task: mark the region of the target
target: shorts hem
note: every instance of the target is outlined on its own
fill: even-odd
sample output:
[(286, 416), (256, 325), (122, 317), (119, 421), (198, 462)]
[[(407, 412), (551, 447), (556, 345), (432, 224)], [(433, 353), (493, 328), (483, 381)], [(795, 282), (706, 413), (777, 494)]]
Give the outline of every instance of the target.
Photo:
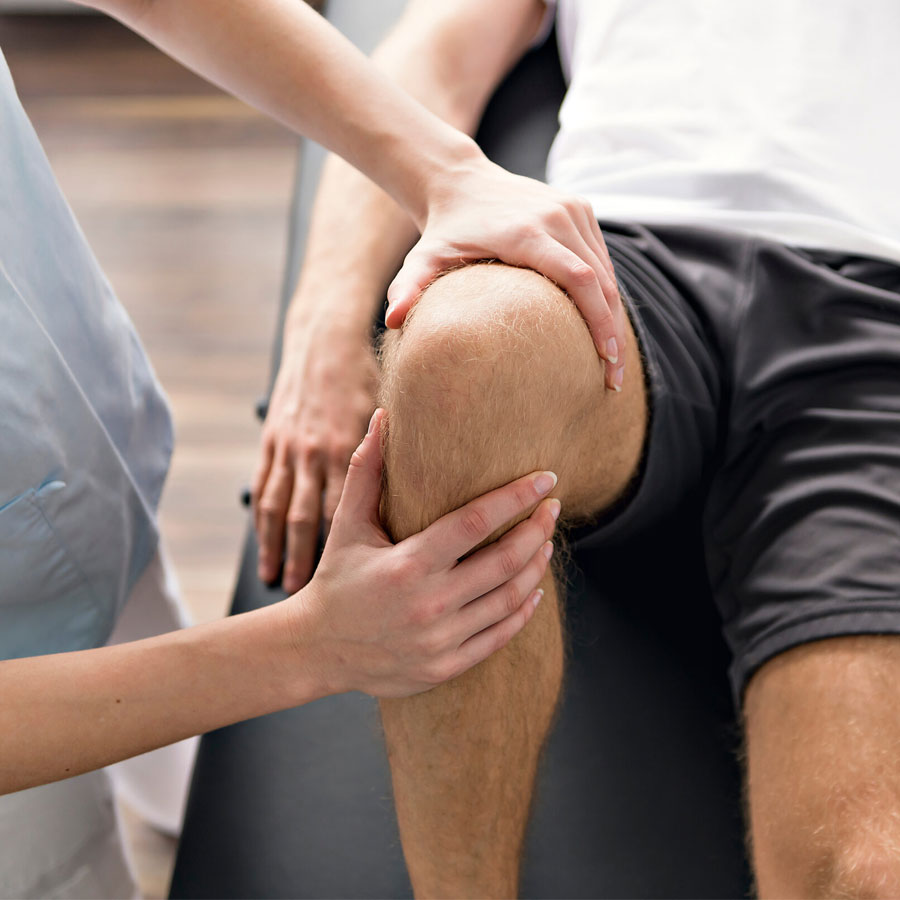
[(752, 642), (732, 663), (729, 674), (735, 708), (738, 712), (742, 709), (744, 693), (751, 678), (764, 664), (783, 652), (805, 644), (834, 637), (872, 635), (900, 635), (900, 599), (896, 605), (870, 605), (849, 610), (845, 609), (819, 613), (803, 617), (786, 624), (774, 627)]

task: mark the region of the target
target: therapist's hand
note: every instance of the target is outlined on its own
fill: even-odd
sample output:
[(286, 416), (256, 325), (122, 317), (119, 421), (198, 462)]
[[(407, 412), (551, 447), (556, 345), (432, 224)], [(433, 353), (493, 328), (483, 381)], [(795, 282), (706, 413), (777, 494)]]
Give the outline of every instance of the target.
[(600, 356), (606, 360), (606, 387), (616, 390), (621, 389), (625, 358), (626, 316), (605, 242), (590, 205), (585, 201), (559, 192), (538, 181), (511, 174), (487, 160), (478, 152), (459, 166), (435, 172), (422, 236), (388, 290), (389, 307), (385, 323), (392, 328), (398, 328), (423, 289), (442, 271), (468, 261), (493, 257), (512, 265), (534, 269), (551, 279), (568, 293), (586, 321)]
[[(380, 697), (402, 697), (428, 689), (458, 675), (502, 647), (524, 627), (534, 613), (540, 595), (535, 589), (547, 568), (559, 502), (546, 498), (556, 478), (537, 471), (473, 501), (395, 545), (390, 540), (378, 520), (381, 485), (380, 427), (384, 412), (377, 410), (368, 433), (353, 456), (330, 536), (312, 581), (293, 600), (296, 604), (296, 640), (303, 656), (324, 675), (329, 693), (356, 689)], [(458, 561), (501, 526), (536, 506), (532, 514), (500, 538), (462, 561)]]
[(321, 524), (328, 532), (340, 498), (350, 458), (366, 428), (366, 424), (375, 406), (376, 364), (368, 334), (360, 329), (348, 329), (333, 320), (322, 320), (316, 325), (287, 331), (282, 359), (263, 429), (259, 460), (252, 487), (253, 511), (259, 546), (258, 575), (266, 584), (275, 580), (284, 560), (282, 586), (287, 593), (297, 592), (311, 577)]

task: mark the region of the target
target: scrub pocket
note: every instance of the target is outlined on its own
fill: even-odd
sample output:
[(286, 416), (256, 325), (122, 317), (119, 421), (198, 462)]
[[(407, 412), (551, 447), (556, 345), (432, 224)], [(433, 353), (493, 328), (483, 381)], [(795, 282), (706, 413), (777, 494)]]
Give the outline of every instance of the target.
[(67, 488), (60, 480), (51, 480), (8, 501), (0, 507), (0, 659), (95, 646), (98, 622), (104, 615), (79, 567), (55, 529), (46, 504)]

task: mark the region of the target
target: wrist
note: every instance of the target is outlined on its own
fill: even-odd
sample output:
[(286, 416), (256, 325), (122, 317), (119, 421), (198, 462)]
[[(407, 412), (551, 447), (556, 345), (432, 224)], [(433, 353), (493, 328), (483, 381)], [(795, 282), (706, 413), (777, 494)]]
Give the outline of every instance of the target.
[(444, 202), (446, 198), (454, 193), (456, 181), (460, 176), (464, 176), (488, 161), (474, 140), (448, 125), (436, 140), (424, 146), (419, 154), (415, 157), (410, 178), (411, 189), (406, 197), (400, 198), (421, 233), (424, 228), (431, 210)]
[(363, 278), (334, 276), (326, 279), (304, 278), (298, 286), (285, 317), (283, 341), (285, 345), (302, 342), (314, 334), (316, 340), (332, 338), (357, 340), (370, 337), (373, 323), (377, 310), (384, 297), (383, 287), (375, 289)]
[(342, 679), (346, 674), (339, 655), (328, 640), (327, 631), (323, 615), (324, 605), (315, 598), (313, 585), (309, 584), (300, 591), (278, 605), (284, 618), (282, 633), (286, 641), (286, 664), (294, 676), (295, 705), (348, 690)]
[(333, 307), (311, 309), (299, 307), (292, 307), (285, 319), (282, 346), (284, 353), (302, 352), (314, 344), (341, 345), (351, 347), (356, 351), (360, 346), (367, 346), (371, 338), (374, 317), (371, 313), (352, 315), (341, 309), (340, 315), (336, 315)]

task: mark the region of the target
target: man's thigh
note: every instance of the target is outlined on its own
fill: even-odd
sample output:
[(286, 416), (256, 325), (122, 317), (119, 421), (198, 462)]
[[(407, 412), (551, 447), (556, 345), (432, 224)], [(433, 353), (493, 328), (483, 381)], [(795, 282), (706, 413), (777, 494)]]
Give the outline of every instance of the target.
[(754, 864), (761, 897), (900, 897), (900, 636), (856, 636), (825, 639), (787, 651), (764, 665), (750, 681), (745, 700), (748, 801)]
[(750, 257), (753, 271), (736, 324), (730, 373), (731, 397), (723, 453), (710, 487), (704, 518), (708, 571), (734, 657), (731, 674), (735, 697), (746, 716), (751, 837), (762, 896), (900, 896), (900, 721), (897, 702), (900, 673), (900, 403), (900, 268), (875, 260), (804, 252), (759, 240)]

